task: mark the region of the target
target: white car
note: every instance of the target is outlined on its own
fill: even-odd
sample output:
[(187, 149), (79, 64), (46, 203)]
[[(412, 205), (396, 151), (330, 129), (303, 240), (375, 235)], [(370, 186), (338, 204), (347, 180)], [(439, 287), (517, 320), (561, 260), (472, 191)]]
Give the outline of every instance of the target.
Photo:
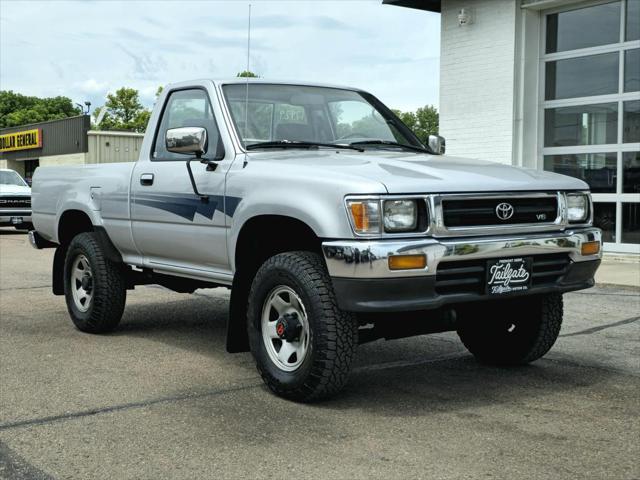
[(28, 230), (32, 228), (31, 217), (32, 213), (31, 208), (31, 189), (25, 181), (16, 171), (8, 169), (0, 169), (0, 226), (13, 226), (17, 229), (21, 229)]

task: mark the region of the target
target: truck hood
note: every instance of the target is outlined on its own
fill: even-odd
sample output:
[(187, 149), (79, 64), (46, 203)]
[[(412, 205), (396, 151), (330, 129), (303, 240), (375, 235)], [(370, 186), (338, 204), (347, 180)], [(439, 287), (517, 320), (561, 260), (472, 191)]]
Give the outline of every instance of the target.
[(571, 190), (588, 190), (588, 184), (576, 178), (539, 170), (520, 168), (493, 162), (448, 156), (438, 156), (419, 153), (395, 152), (380, 150), (360, 153), (347, 150), (318, 150), (314, 151), (296, 150), (265, 152), (251, 152), (248, 160), (273, 163), (272, 168), (282, 172), (285, 178), (288, 170), (306, 169), (308, 176), (321, 175), (329, 175), (378, 181), (385, 187), (388, 193), (395, 194), (512, 191)]
[(27, 196), (31, 195), (31, 190), (28, 186), (10, 185), (0, 185), (0, 195), (22, 195)]

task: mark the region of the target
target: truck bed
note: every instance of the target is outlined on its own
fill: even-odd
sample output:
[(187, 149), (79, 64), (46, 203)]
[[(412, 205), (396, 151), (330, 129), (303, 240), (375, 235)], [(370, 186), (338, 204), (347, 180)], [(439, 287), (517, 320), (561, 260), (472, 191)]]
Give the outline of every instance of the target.
[(129, 188), (134, 162), (93, 165), (39, 167), (35, 172), (32, 185), (32, 199), (33, 221), (36, 230), (47, 240), (58, 242), (57, 220), (62, 213), (69, 210), (79, 210), (89, 215), (95, 225), (110, 223), (120, 224), (129, 222), (130, 217), (129, 200)]

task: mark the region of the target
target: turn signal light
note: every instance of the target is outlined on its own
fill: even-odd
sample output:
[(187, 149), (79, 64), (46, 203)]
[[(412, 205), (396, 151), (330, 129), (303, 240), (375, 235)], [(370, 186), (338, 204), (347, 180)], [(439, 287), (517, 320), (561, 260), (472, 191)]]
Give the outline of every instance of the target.
[(389, 257), (388, 260), (389, 269), (393, 270), (425, 269), (427, 262), (426, 255), (422, 254), (413, 254), (411, 255), (394, 255)]
[(355, 229), (358, 231), (364, 232), (369, 230), (369, 215), (367, 209), (367, 204), (363, 202), (354, 202), (350, 204), (351, 213), (354, 223)]
[(593, 241), (589, 242), (586, 242), (582, 244), (581, 251), (582, 255), (593, 255), (599, 253), (600, 249), (600, 242), (598, 241)]

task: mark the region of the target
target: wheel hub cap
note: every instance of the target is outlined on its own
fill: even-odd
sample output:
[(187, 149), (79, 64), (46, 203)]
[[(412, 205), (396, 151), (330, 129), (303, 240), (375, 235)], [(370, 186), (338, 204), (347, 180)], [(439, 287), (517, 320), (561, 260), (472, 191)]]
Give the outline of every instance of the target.
[(292, 371), (298, 368), (304, 360), (309, 349), (310, 333), (305, 307), (297, 293), (290, 287), (282, 285), (274, 288), (267, 296), (263, 305), (261, 322), (263, 343), (272, 362), (280, 369), (284, 371)]
[(294, 313), (287, 313), (277, 320), (276, 327), (276, 332), (280, 339), (282, 339), (291, 342), (299, 340), (300, 334), (302, 330), (302, 324), (299, 319), (297, 313), (293, 312)]
[(69, 282), (74, 305), (80, 312), (87, 312), (91, 306), (93, 291), (93, 279), (91, 267), (89, 262), (85, 255), (80, 254), (73, 260)]

